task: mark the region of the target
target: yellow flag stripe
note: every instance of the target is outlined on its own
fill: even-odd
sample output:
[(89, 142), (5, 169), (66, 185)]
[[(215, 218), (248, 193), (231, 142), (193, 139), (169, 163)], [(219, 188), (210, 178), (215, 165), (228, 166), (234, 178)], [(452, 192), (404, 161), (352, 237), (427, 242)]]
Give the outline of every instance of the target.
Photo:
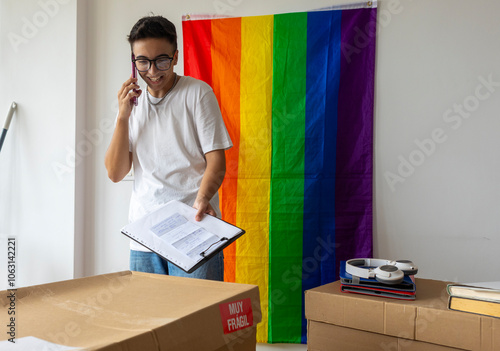
[(241, 43), (240, 104), (240, 141), (237, 194), (237, 213), (236, 218), (237, 226), (245, 228), (246, 234), (239, 239), (236, 255), (236, 282), (259, 285), (260, 289), (260, 295), (262, 315), (262, 321), (257, 328), (257, 342), (268, 342), (268, 303), (269, 263), (269, 195), (270, 197), (272, 118), (272, 66), (273, 16), (242, 17), (241, 28)]

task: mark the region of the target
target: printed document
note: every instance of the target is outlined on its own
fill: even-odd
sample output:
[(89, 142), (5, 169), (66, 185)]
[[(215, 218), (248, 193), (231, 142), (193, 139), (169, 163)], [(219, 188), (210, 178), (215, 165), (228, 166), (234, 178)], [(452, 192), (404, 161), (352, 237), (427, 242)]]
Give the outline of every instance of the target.
[(189, 221), (184, 217), (178, 213), (176, 213), (160, 222), (151, 228), (154, 233), (177, 249), (191, 258), (196, 259), (200, 254), (204, 252), (213, 244), (221, 240), (216, 235), (212, 234), (205, 229)]
[(186, 271), (190, 273), (196, 269), (215, 254), (244, 234), (244, 230), (215, 217), (208, 215), (204, 215), (203, 219), (198, 222), (194, 220), (197, 210), (179, 201), (171, 201), (137, 221), (129, 224), (122, 229), (122, 233)]

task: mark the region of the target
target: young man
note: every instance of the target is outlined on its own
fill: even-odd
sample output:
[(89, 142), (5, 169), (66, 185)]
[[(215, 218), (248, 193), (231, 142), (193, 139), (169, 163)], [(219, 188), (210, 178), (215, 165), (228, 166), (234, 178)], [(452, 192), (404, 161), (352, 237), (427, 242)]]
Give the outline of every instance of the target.
[[(130, 205), (129, 220), (134, 221), (173, 199), (187, 203), (197, 209), (196, 220), (201, 220), (203, 215), (220, 216), (217, 192), (225, 175), (225, 150), (233, 146), (225, 127), (217, 101), (212, 90), (206, 83), (187, 76), (178, 76), (173, 69), (178, 60), (176, 27), (162, 16), (149, 16), (141, 19), (134, 25), (128, 38), (132, 50), (135, 65), (141, 77), (147, 84), (147, 92), (142, 92), (137, 84), (137, 79), (132, 77), (125, 81), (118, 93), (119, 109), (114, 133), (105, 157), (105, 164), (110, 179), (115, 182), (121, 181), (134, 165), (134, 185)], [(131, 240), (130, 270), (217, 280), (223, 281), (223, 257), (221, 252), (194, 272), (188, 274), (137, 243)], [(137, 100), (137, 107), (133, 102), (134, 96)]]

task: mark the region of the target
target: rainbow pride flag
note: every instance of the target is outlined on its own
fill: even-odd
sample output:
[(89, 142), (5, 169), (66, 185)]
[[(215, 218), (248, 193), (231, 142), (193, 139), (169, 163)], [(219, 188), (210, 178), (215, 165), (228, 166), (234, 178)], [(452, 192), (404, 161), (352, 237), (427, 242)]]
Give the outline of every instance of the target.
[(247, 233), (225, 250), (225, 281), (257, 284), (260, 290), (263, 321), (258, 325), (257, 336), (259, 342), (306, 343), (306, 322), (304, 314), (304, 291), (337, 280), (339, 261), (357, 257), (372, 257), (372, 201), (373, 125), (376, 6), (370, 2), (368, 6), (276, 15), (233, 18), (188, 15), (183, 17), (184, 74), (204, 80), (213, 87), (234, 146), (226, 152), (227, 171), (220, 193), (223, 219), (245, 229)]

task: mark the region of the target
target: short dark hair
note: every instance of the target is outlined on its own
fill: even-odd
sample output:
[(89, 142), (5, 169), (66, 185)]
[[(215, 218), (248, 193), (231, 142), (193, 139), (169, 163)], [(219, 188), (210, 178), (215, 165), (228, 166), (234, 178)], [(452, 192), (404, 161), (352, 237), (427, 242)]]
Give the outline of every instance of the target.
[(128, 38), (131, 47), (136, 40), (148, 38), (163, 38), (165, 39), (174, 46), (174, 54), (177, 49), (177, 37), (175, 25), (167, 19), (162, 16), (158, 15), (149, 15), (151, 16), (146, 16), (138, 20), (136, 24), (132, 28)]

